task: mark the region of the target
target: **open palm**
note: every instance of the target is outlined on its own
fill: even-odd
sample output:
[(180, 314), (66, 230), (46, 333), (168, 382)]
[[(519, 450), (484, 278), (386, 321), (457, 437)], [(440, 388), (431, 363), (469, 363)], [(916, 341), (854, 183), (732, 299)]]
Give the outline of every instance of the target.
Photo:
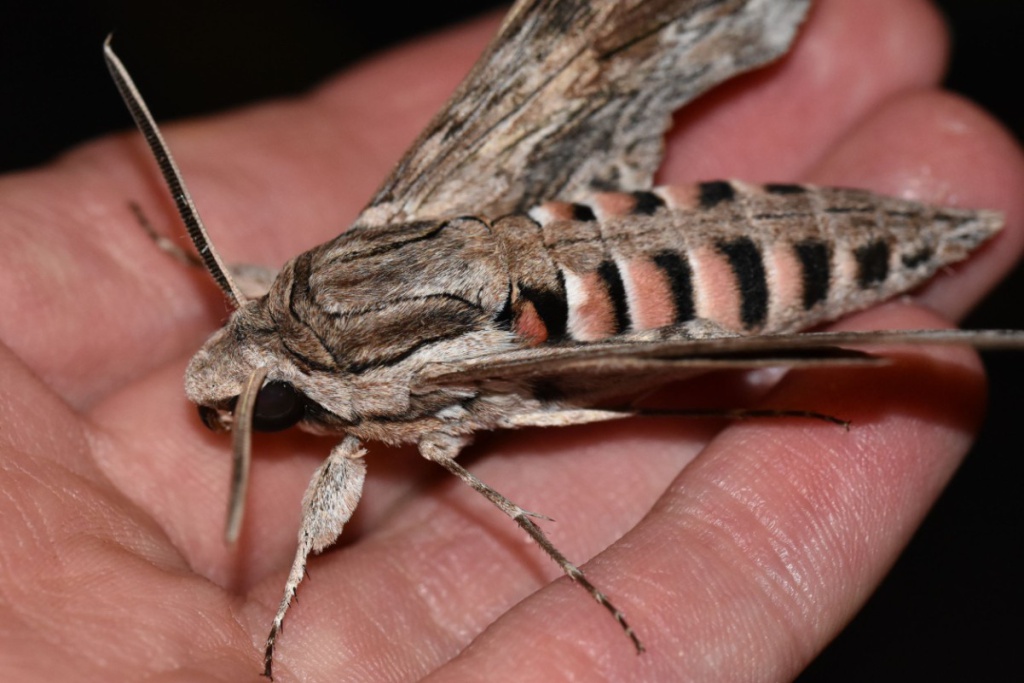
[[(880, 370), (793, 373), (758, 399), (765, 405), (819, 410), (853, 420), (853, 431), (799, 420), (755, 420), (722, 426), (665, 419), (488, 435), (465, 454), (472, 470), (512, 499), (559, 521), (544, 524), (555, 543), (575, 561), (625, 610), (649, 651), (639, 658), (612, 620), (559, 572), (508, 520), (413, 452), (372, 446), (364, 502), (337, 549), (314, 561), (278, 644), (278, 680), (756, 680), (791, 679), (829, 641), (876, 585), (966, 451), (984, 403), (984, 381), (975, 357), (963, 349), (899, 355), (899, 362)], [(46, 168), (0, 180), (0, 364), (5, 382), (0, 400), (0, 608), (0, 674), (6, 680), (249, 680), (260, 673), (262, 645), (292, 557), (302, 490), (333, 442), (290, 432), (258, 439), (247, 521), (238, 549), (226, 549), (221, 540), (229, 467), (227, 438), (206, 432), (181, 392), (187, 358), (227, 313), (213, 284), (159, 252), (137, 226), (127, 202), (136, 201), (164, 235), (180, 233), (169, 202), (136, 135), (122, 135), (82, 147)], [(1010, 228), (969, 262), (905, 301), (849, 318), (844, 327), (925, 327), (961, 316), (1015, 262), (1021, 247), (1024, 161), (1008, 136), (973, 106), (934, 88), (944, 62), (945, 34), (924, 0), (820, 0), (789, 58), (719, 89), (678, 116), (660, 183), (725, 177), (857, 186), (928, 201), (1003, 210)], [(496, 25), (488, 19), (394, 51), (325, 85), (309, 96), (165, 130), (220, 252), (231, 261), (279, 264), (342, 229), (471, 63)], [(716, 389), (705, 384), (674, 393), (704, 396)]]

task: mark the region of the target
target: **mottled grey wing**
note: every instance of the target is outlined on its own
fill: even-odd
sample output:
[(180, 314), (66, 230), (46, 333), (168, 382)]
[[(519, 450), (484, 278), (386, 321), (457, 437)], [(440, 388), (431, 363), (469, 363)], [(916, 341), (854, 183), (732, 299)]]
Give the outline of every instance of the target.
[(580, 345), (552, 346), (518, 350), (481, 356), (455, 362), (429, 364), (416, 374), (415, 384), (424, 387), (455, 385), (492, 380), (550, 380), (566, 381), (572, 378), (630, 375), (662, 374), (666, 381), (699, 371), (764, 367), (828, 367), (885, 363), (885, 358), (859, 349), (881, 345), (959, 345), (985, 349), (1024, 349), (1024, 331), (986, 330), (897, 330), (893, 331), (837, 332), (742, 336), (700, 339), (668, 339), (656, 341), (633, 341), (617, 339)]
[(574, 200), (595, 189), (648, 189), (662, 158), (663, 138), (673, 111), (703, 92), (734, 75), (773, 60), (787, 50), (811, 0), (521, 0), (511, 10), (497, 36), (459, 88), (383, 184), (356, 224), (370, 225), (465, 214), (494, 217), (527, 208), (544, 199)]

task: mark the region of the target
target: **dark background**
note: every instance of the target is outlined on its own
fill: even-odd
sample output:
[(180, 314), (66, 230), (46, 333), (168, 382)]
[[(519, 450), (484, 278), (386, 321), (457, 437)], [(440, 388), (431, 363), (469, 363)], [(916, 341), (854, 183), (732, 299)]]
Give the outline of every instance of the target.
[[(401, 4), (308, 0), (231, 2), (104, 0), (56, 3), (14, 1), (0, 10), (0, 172), (33, 166), (80, 142), (130, 125), (102, 64), (99, 46), (108, 31), (117, 30), (119, 51), (127, 56), (157, 118), (166, 121), (279, 95), (297, 93), (366, 54), (495, 5), (487, 1)], [(1018, 423), (1024, 380), (1024, 364), (1019, 356), (992, 354), (986, 359), (992, 378), (992, 402), (989, 420), (976, 448), (884, 584), (845, 631), (798, 680), (802, 681), (1002, 680), (1019, 671), (1022, 600), (1022, 510), (1018, 499), (1021, 450)], [(1024, 24), (1023, 0), (939, 0), (954, 30), (955, 49), (947, 86), (983, 104), (1022, 138), (1024, 134), (1024, 101), (1020, 34)], [(971, 327), (1024, 327), (1019, 298), (1024, 294), (1024, 274), (1020, 270), (966, 322)]]

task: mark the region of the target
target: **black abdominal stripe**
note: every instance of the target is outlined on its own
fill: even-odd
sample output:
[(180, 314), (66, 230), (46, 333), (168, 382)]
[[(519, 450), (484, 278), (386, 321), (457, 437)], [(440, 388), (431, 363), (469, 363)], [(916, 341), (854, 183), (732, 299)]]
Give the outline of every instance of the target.
[(769, 333), (793, 331), (862, 308), (909, 289), (931, 276), (937, 269), (962, 258), (1001, 227), (1001, 217), (990, 212), (938, 208), (860, 191), (787, 184), (752, 185), (725, 180), (682, 187), (662, 187), (635, 193), (600, 193), (580, 203), (547, 202), (529, 211), (550, 272), (538, 273), (534, 264), (518, 281), (513, 328), (532, 341), (592, 341), (627, 332), (679, 325), (700, 318), (740, 333)]

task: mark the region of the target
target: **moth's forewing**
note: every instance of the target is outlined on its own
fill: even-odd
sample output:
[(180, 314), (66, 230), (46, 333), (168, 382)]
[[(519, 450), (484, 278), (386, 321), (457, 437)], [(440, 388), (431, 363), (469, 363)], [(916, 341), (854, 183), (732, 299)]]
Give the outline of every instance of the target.
[(574, 201), (596, 189), (647, 190), (662, 159), (663, 139), (674, 111), (708, 89), (733, 76), (776, 59), (787, 50), (810, 5), (810, 0), (730, 0), (710, 3), (703, 0), (564, 0), (556, 3), (524, 0), (513, 6), (501, 30), (441, 112), (437, 114), (372, 199), (356, 225), (470, 214), (494, 218), (552, 198)]
[(982, 349), (1018, 349), (1024, 346), (1024, 332), (1012, 330), (892, 330), (888, 331), (830, 332), (725, 337), (709, 339), (662, 339), (654, 341), (622, 341), (555, 347), (540, 350), (523, 349), (450, 363), (425, 365), (415, 380), (423, 384), (456, 384), (460, 382), (514, 377), (543, 378), (575, 372), (598, 375), (625, 365), (652, 370), (678, 368), (684, 371), (705, 366), (726, 369), (741, 369), (769, 365), (791, 367), (821, 367), (839, 365), (871, 365), (884, 359), (871, 353), (872, 346), (962, 345)]

